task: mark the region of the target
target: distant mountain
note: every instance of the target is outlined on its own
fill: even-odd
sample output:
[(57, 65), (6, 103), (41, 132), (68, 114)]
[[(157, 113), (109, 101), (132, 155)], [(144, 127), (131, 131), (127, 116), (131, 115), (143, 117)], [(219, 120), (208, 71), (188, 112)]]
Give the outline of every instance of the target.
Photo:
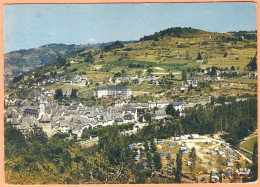
[(5, 78), (5, 82), (8, 81), (12, 80), (13, 77), (36, 68), (44, 65), (50, 62), (55, 59), (59, 56), (63, 57), (68, 55), (71, 53), (84, 49), (99, 49), (99, 45), (97, 44), (89, 45), (91, 44), (85, 45), (79, 45), (71, 44), (73, 45), (59, 44), (48, 44), (42, 46), (38, 48), (33, 48), (26, 50), (24, 49), (16, 51), (11, 52), (4, 54), (4, 66)]

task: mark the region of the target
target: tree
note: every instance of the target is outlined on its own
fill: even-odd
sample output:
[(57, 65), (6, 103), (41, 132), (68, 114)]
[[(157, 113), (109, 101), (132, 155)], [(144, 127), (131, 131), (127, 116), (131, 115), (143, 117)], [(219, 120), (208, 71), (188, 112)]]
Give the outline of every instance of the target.
[(184, 68), (182, 71), (182, 80), (185, 80), (187, 77), (186, 70)]
[(10, 125), (6, 125), (4, 129), (4, 134), (5, 152), (5, 156), (13, 155), (14, 154), (18, 153), (23, 149), (27, 147), (27, 144), (24, 136), (21, 132), (21, 131), (17, 129)]
[(114, 77), (121, 77), (121, 73), (119, 72), (118, 72), (114, 74)]
[(199, 51), (197, 58), (197, 60), (202, 60), (202, 57), (200, 52)]
[(126, 72), (123, 68), (121, 71), (122, 76), (123, 74), (124, 76)]
[(63, 58), (59, 56), (56, 61), (57, 63), (57, 67), (60, 68), (60, 67), (65, 65), (66, 64), (66, 60)]
[(152, 167), (152, 156), (150, 152), (147, 152), (146, 154), (147, 160), (149, 167)]
[(154, 158), (153, 158), (155, 166), (155, 168), (158, 172), (160, 170), (162, 166), (161, 159), (158, 153), (156, 151), (154, 154)]
[(43, 129), (35, 126), (37, 125), (34, 125), (33, 129), (34, 130), (30, 132), (27, 137), (29, 141), (34, 142), (32, 141), (36, 141), (42, 144), (45, 144), (47, 141), (48, 140), (47, 137), (46, 133), (42, 130)]
[(154, 142), (155, 141), (151, 140), (151, 146), (150, 144), (151, 148), (151, 152), (154, 153), (156, 151), (156, 147)]
[(213, 75), (217, 75), (217, 71), (215, 70), (217, 70), (215, 66), (212, 66), (210, 75), (213, 76)]
[(63, 96), (63, 94), (62, 89), (57, 89), (55, 92), (54, 99), (56, 100), (60, 100)]
[(95, 59), (90, 50), (87, 54), (87, 56), (84, 61), (86, 62), (93, 63), (94, 63)]
[(250, 61), (246, 67), (247, 67), (249, 71), (256, 71), (257, 69), (257, 52), (255, 55)]
[(182, 153), (177, 153), (176, 164), (177, 166), (175, 176), (175, 182), (177, 183), (181, 183), (181, 179), (182, 165)]
[(148, 73), (152, 73), (153, 71), (153, 69), (149, 68), (147, 70)]
[(70, 97), (71, 98), (75, 98), (73, 99), (77, 98), (77, 94), (78, 90), (76, 89), (72, 89), (72, 91)]
[(196, 151), (194, 147), (193, 147), (189, 155), (189, 156), (191, 163), (189, 167), (190, 167), (191, 172), (193, 172), (196, 166)]
[(227, 57), (228, 55), (227, 51), (226, 53), (225, 51), (223, 57)]
[(151, 123), (152, 117), (150, 113), (146, 113), (144, 116), (145, 119), (147, 123)]
[(138, 76), (139, 78), (142, 72), (141, 70), (140, 70), (136, 72)]
[(258, 178), (258, 145), (257, 141), (254, 145), (254, 147), (252, 159), (252, 164), (250, 174), (252, 181), (256, 181)]
[(171, 115), (173, 117), (177, 116), (178, 118), (178, 113), (174, 108), (172, 105), (173, 104), (169, 104), (166, 108), (166, 114)]
[(145, 151), (149, 151), (149, 146), (147, 141), (146, 139), (144, 143)]

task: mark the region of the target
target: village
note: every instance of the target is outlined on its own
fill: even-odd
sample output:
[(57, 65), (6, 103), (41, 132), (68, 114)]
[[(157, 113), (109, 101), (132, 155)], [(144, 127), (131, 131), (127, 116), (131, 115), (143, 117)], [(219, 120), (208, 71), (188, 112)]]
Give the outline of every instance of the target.
[[(26, 135), (38, 128), (42, 129), (49, 138), (57, 134), (66, 134), (68, 139), (73, 138), (81, 145), (86, 147), (90, 147), (98, 144), (99, 136), (92, 136), (88, 139), (81, 137), (85, 129), (91, 129), (113, 125), (119, 125), (131, 123), (134, 124), (132, 128), (121, 131), (122, 134), (134, 134), (144, 127), (148, 125), (144, 113), (140, 114), (139, 109), (143, 110), (151, 114), (152, 120), (164, 120), (170, 116), (166, 114), (166, 107), (170, 105), (179, 112), (179, 116), (185, 116), (185, 108), (193, 107), (198, 104), (202, 106), (211, 103), (211, 96), (209, 95), (202, 99), (200, 95), (188, 97), (186, 101), (171, 102), (167, 100), (149, 101), (145, 103), (130, 103), (129, 101), (132, 96), (131, 88), (126, 85), (122, 86), (97, 86), (94, 90), (94, 98), (99, 99), (114, 98), (112, 103), (108, 107), (98, 106), (85, 106), (77, 100), (69, 105), (60, 105), (57, 101), (53, 100), (54, 90), (47, 89), (38, 85), (34, 85), (35, 90), (33, 94), (33, 99), (14, 99), (5, 94), (5, 112), (5, 120)], [(156, 146), (156, 150), (160, 155), (162, 163), (162, 167), (161, 172), (155, 172), (154, 175), (167, 178), (173, 175), (174, 162), (176, 159), (176, 154), (180, 151), (183, 155), (183, 183), (206, 182), (219, 182), (219, 174), (216, 173), (221, 170), (222, 182), (231, 182), (235, 180), (241, 180), (243, 176), (248, 176), (250, 172), (249, 165), (253, 162), (237, 150), (233, 149), (231, 145), (225, 142), (220, 133), (215, 135), (202, 135), (194, 134), (184, 135), (167, 139), (153, 139)], [(128, 145), (136, 154), (135, 162), (143, 164), (144, 169), (148, 165), (143, 141)], [(56, 81), (57, 84), (80, 84), (87, 86), (87, 78), (84, 74), (82, 77), (76, 75), (70, 82), (66, 82), (62, 77), (56, 80), (47, 80), (47, 82)], [(191, 87), (198, 87), (198, 82), (197, 78), (186, 78), (181, 85), (175, 87), (181, 90)], [(196, 148), (197, 156), (197, 167), (194, 172), (190, 173), (189, 166), (193, 164), (189, 159), (188, 155), (192, 148)], [(159, 84), (157, 78), (152, 74), (146, 74), (145, 80), (149, 79), (150, 83)], [(200, 81), (210, 81), (210, 79), (221, 80), (219, 75), (212, 78), (205, 74)], [(118, 79), (105, 78), (104, 82), (120, 80), (129, 82), (129, 78), (125, 76)], [(131, 75), (130, 80), (139, 84), (140, 79), (135, 75)], [(63, 96), (69, 98), (73, 91), (66, 91)], [(248, 98), (237, 98), (235, 102), (246, 101)], [(223, 103), (215, 103), (215, 106), (231, 104), (228, 102)], [(20, 85), (18, 89), (22, 89), (24, 85)], [(47, 84), (45, 80), (40, 85)]]

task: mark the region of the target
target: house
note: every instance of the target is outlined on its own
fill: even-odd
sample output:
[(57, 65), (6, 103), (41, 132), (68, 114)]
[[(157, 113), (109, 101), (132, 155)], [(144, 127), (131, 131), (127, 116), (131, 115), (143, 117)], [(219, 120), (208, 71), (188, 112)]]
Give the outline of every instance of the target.
[(246, 101), (248, 99), (246, 98), (238, 98), (234, 101), (238, 102), (242, 101)]
[(185, 86), (183, 85), (178, 85), (177, 88), (178, 89), (181, 91), (184, 91), (185, 90)]
[(36, 109), (26, 108), (23, 113), (24, 116), (28, 116), (27, 115), (36, 117), (37, 119), (39, 116), (39, 111)]
[(165, 108), (171, 103), (168, 101), (157, 101), (156, 103), (156, 107), (161, 108)]
[(129, 77), (127, 76), (122, 76), (120, 79), (120, 80), (122, 83), (127, 82), (129, 82)]
[(179, 110), (179, 112), (183, 111), (186, 107), (188, 105), (184, 102), (173, 102), (172, 104), (174, 109), (177, 110)]
[(188, 86), (197, 87), (198, 84), (197, 79), (198, 78), (186, 78), (184, 82), (183, 81), (183, 85), (187, 87)]
[(124, 123), (124, 119), (122, 118), (117, 118), (113, 121), (115, 121), (115, 124), (120, 125)]
[(251, 78), (257, 78), (257, 71), (251, 71), (250, 73), (249, 71), (248, 77)]
[(221, 80), (220, 76), (218, 75), (214, 75), (210, 78), (214, 81), (218, 81)]
[(31, 131), (35, 128), (39, 128), (41, 127), (38, 122), (38, 121), (35, 116), (24, 116), (21, 120), (20, 130), (21, 132), (26, 134)]
[(79, 83), (81, 81), (81, 77), (78, 75), (74, 75), (73, 79), (72, 80), (73, 83)]
[(72, 90), (68, 90), (64, 93), (64, 97), (70, 97), (72, 92)]
[(163, 119), (164, 116), (166, 116), (166, 112), (163, 110), (156, 110), (155, 113), (155, 119)]
[(132, 107), (131, 105), (126, 105), (123, 107), (118, 109), (120, 110), (117, 111), (122, 112), (120, 113), (124, 116), (126, 114), (132, 114), (134, 116), (134, 120), (137, 121), (138, 117), (137, 119), (137, 109)]
[(154, 80), (151, 80), (150, 84), (153, 85), (159, 85), (159, 81), (156, 79), (152, 79)]
[(140, 85), (142, 83), (138, 80), (140, 79), (135, 79), (132, 81), (132, 85)]
[(77, 138), (81, 138), (83, 130), (88, 126), (85, 126), (85, 128), (82, 124), (80, 125), (75, 125), (74, 128), (73, 128), (71, 133), (72, 135), (73, 136)]
[(134, 122), (135, 120), (135, 118), (133, 114), (129, 114), (129, 113), (125, 115), (123, 116), (125, 117), (123, 117), (126, 123), (130, 122)]
[(23, 100), (25, 101), (18, 100), (17, 99), (15, 103), (16, 105), (25, 106), (31, 106), (32, 105), (32, 101), (31, 103), (28, 99)]
[(135, 74), (131, 74), (130, 79), (131, 80), (139, 79), (137, 78), (139, 77)]
[(87, 80), (87, 79), (86, 75), (82, 75), (81, 80)]
[(129, 98), (131, 95), (131, 89), (127, 86), (100, 86), (102, 87), (98, 87), (94, 89), (94, 97), (96, 98), (109, 97), (113, 97), (117, 96)]
[(210, 81), (211, 79), (212, 78), (208, 75), (206, 75), (202, 77), (202, 81)]
[(152, 74), (147, 74), (145, 78), (147, 80), (151, 80), (155, 79), (155, 76)]
[(114, 83), (121, 83), (121, 80), (117, 78), (112, 78), (111, 82), (112, 81)]
[(113, 106), (118, 108), (122, 107), (126, 104), (124, 100), (115, 100), (112, 104)]
[(112, 78), (108, 77), (105, 78), (105, 83), (108, 83), (112, 81)]
[(156, 102), (150, 101), (148, 101), (148, 105), (149, 109), (155, 108), (157, 106)]

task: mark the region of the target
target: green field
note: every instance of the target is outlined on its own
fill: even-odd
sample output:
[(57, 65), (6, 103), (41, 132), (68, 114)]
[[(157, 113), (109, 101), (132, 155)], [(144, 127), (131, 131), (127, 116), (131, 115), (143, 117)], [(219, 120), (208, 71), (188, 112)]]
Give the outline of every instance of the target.
[(242, 147), (252, 152), (253, 152), (254, 148), (254, 144), (257, 142), (258, 138), (257, 136), (255, 137), (249, 139), (249, 140), (242, 144)]

